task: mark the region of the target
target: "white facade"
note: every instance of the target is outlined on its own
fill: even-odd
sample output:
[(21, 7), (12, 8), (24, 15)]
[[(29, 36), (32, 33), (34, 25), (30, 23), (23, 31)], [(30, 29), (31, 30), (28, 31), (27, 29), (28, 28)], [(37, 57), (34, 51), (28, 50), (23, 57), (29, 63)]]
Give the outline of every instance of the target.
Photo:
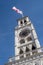
[(37, 35), (35, 29), (33, 25), (28, 17), (24, 17), (18, 20), (18, 25), (15, 29), (15, 57), (10, 58), (8, 64), (5, 65), (43, 65), (43, 48), (41, 48), (40, 43), (39, 43)]
[[(40, 44), (38, 40), (37, 35), (35, 31), (35, 27), (34, 29), (33, 25), (28, 17), (24, 17), (18, 20), (18, 25), (15, 29), (15, 57), (17, 55), (21, 55), (21, 54), (26, 53), (32, 50), (34, 50), (38, 48), (40, 48)], [(20, 58), (20, 56), (15, 59), (20, 59), (21, 59), (23, 57), (26, 57), (26, 54), (24, 54), (23, 56), (22, 54), (21, 58)], [(31, 52), (28, 54), (27, 55), (27, 56), (30, 55), (34, 54)], [(40, 50), (35, 52), (33, 53), (35, 53), (38, 52), (37, 53), (42, 51)], [(27, 31), (27, 32), (26, 33), (26, 31)], [(32, 48), (32, 46), (33, 46), (33, 47)], [(32, 49), (33, 48), (35, 49)], [(26, 52), (26, 50), (27, 50), (27, 51)]]

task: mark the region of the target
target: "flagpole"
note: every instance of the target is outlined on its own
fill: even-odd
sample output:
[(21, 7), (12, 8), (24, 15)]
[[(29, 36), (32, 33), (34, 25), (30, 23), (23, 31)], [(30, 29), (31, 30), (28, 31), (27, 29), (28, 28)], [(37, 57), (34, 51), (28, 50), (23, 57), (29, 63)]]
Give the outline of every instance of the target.
[(24, 17), (23, 13), (22, 12), (22, 17)]

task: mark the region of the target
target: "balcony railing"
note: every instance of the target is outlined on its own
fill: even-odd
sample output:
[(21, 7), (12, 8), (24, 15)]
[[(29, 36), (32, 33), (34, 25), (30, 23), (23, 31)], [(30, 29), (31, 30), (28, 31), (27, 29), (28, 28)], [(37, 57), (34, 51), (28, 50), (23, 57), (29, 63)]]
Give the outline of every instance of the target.
[[(9, 62), (4, 65), (43, 65), (43, 47), (42, 47), (40, 48), (39, 48), (35, 50), (32, 51), (32, 50), (27, 53), (24, 53), (20, 55), (18, 55), (9, 59)], [(31, 51), (32, 53), (38, 51), (38, 53), (33, 54), (26, 57), (21, 58), (17, 59), (15, 58), (17, 58), (25, 54), (25, 55), (30, 53)]]
[[(14, 61), (23, 59), (36, 57), (39, 56), (41, 56), (39, 57), (43, 56), (43, 47), (39, 48), (35, 49), (37, 50), (32, 50), (28, 52), (22, 54), (16, 55), (16, 56), (9, 59), (9, 61)], [(28, 56), (26, 56), (23, 55), (27, 55)], [(21, 56), (25, 56), (24, 57), (23, 57)], [(30, 53), (31, 55), (29, 55)], [(32, 53), (33, 54), (31, 54), (31, 53)], [(20, 58), (21, 57), (23, 58)]]

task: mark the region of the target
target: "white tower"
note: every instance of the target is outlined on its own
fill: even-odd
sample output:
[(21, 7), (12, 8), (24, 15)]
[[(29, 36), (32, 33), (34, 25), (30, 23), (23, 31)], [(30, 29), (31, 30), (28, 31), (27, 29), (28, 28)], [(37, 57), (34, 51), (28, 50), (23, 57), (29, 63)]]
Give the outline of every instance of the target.
[[(15, 59), (20, 59), (24, 57), (26, 57), (32, 55), (36, 53), (39, 53), (41, 50), (38, 51), (38, 50), (35, 49), (40, 48), (40, 44), (37, 37), (35, 30), (33, 26), (33, 25), (28, 17), (24, 17), (18, 20), (18, 25), (15, 29), (15, 55), (20, 55), (22, 56), (19, 56)], [(36, 50), (35, 52), (31, 52), (28, 54), (26, 54), (22, 55), (20, 54), (26, 53), (30, 51), (33, 51), (31, 50)]]
[(41, 48), (40, 44), (38, 40), (37, 33), (36, 35), (35, 28), (34, 29), (33, 25), (28, 17), (26, 17), (28, 16), (24, 17), (18, 20), (18, 25), (19, 26), (15, 27), (15, 57), (13, 57), (9, 59), (9, 63), (6, 65), (37, 65), (35, 64), (39, 65), (37, 64), (42, 65), (43, 63), (43, 54), (42, 49), (39, 48)]

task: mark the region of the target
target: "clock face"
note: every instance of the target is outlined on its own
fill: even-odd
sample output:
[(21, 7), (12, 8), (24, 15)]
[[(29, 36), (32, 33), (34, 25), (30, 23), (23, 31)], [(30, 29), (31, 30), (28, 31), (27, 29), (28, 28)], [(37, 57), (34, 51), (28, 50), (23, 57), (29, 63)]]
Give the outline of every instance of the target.
[(19, 34), (20, 37), (26, 37), (30, 32), (30, 30), (26, 28), (27, 29), (23, 29)]

